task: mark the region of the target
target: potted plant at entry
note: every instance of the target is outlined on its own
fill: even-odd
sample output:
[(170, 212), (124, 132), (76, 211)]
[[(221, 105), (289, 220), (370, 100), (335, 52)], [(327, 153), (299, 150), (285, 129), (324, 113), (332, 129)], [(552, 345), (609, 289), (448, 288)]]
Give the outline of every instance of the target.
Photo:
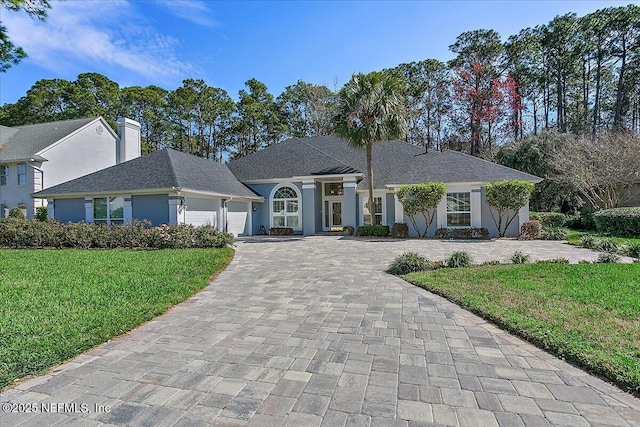
[(343, 232), (345, 236), (351, 236), (353, 235), (355, 230), (353, 226), (348, 225), (343, 227)]

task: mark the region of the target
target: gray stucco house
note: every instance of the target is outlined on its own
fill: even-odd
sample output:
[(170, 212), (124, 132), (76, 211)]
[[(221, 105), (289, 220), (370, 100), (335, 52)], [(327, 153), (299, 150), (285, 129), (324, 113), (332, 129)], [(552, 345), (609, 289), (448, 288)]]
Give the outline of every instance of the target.
[(27, 218), (33, 218), (36, 208), (46, 205), (46, 199), (33, 199), (30, 194), (44, 189), (140, 156), (140, 124), (132, 120), (123, 118), (118, 121), (116, 134), (102, 117), (95, 117), (12, 127), (0, 126), (0, 218), (5, 217), (11, 208), (20, 208)]
[[(400, 185), (434, 181), (446, 183), (447, 193), (438, 207), (435, 221), (428, 234), (432, 236), (439, 227), (486, 227), (492, 236), (498, 236), (482, 189), (487, 183), (505, 179), (519, 179), (537, 183), (540, 178), (455, 151), (430, 151), (399, 141), (388, 141), (375, 144), (373, 150), (375, 213), (367, 212), (368, 193), (364, 152), (350, 147), (345, 140), (330, 136), (304, 138), (292, 138), (226, 164), (221, 164), (168, 149), (161, 150), (147, 155), (35, 193), (34, 197), (49, 199), (50, 215), (62, 221), (77, 221), (119, 223), (135, 218), (151, 220), (153, 224), (170, 223), (210, 224), (236, 235), (256, 235), (260, 227), (290, 227), (298, 234), (311, 235), (350, 225), (356, 227), (368, 223), (391, 225), (396, 222), (408, 222), (394, 193)], [(524, 206), (506, 234), (512, 236), (517, 235), (521, 224), (528, 219), (528, 206)]]
[[(231, 162), (227, 165), (237, 178), (268, 202), (258, 205), (252, 219), (254, 235), (261, 224), (266, 227), (281, 226), (291, 227), (296, 232), (306, 235), (329, 231), (334, 227), (351, 225), (357, 227), (366, 223), (385, 224), (408, 222), (404, 216), (402, 206), (395, 196), (396, 189), (402, 185), (434, 181), (446, 183), (447, 193), (438, 207), (435, 221), (428, 233), (432, 237), (438, 227), (486, 227), (494, 238), (498, 234), (486, 203), (483, 187), (487, 183), (505, 179), (518, 179), (538, 183), (541, 178), (455, 151), (431, 151), (399, 141), (389, 141), (373, 144), (374, 211), (372, 216), (367, 209), (368, 192), (364, 152), (350, 147), (345, 140), (331, 136), (305, 138), (292, 138)], [(528, 205), (520, 210), (506, 234), (517, 237), (521, 223), (528, 220)], [(410, 226), (410, 234), (416, 233)]]

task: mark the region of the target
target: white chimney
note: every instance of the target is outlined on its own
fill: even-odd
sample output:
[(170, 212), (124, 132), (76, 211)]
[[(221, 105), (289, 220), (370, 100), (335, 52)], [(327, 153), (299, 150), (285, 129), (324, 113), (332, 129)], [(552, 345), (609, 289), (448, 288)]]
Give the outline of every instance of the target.
[(121, 163), (141, 156), (141, 145), (140, 134), (141, 124), (135, 121), (127, 118), (119, 118), (117, 122), (118, 143), (116, 151), (116, 163)]

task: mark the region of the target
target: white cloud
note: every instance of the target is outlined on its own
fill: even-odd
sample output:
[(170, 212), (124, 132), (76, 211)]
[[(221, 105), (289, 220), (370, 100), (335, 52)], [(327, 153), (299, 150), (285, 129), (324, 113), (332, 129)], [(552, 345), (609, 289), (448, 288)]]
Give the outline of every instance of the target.
[(211, 17), (212, 11), (205, 2), (196, 0), (159, 0), (158, 3), (164, 6), (177, 16), (183, 19), (201, 26), (213, 27), (219, 24)]
[(191, 65), (180, 60), (175, 53), (181, 48), (177, 40), (156, 30), (147, 19), (139, 15), (129, 2), (124, 0), (98, 2), (70, 1), (55, 3), (50, 11), (46, 23), (29, 18), (25, 13), (3, 13), (3, 21), (14, 44), (23, 47), (32, 63), (58, 73), (64, 73), (76, 68), (81, 71), (94, 70), (107, 74), (109, 69), (118, 68), (122, 71), (132, 72), (155, 81), (160, 81), (185, 75), (194, 69)]

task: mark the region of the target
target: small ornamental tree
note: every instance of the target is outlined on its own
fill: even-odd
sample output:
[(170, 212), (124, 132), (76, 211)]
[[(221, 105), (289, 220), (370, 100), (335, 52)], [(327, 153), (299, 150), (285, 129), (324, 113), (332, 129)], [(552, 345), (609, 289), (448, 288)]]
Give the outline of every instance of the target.
[[(525, 180), (503, 180), (497, 182), (486, 184), (485, 189), (487, 203), (491, 207), (490, 212), (496, 226), (500, 237), (504, 237), (506, 231), (517, 215), (520, 208), (526, 205), (530, 198), (535, 185)], [(494, 209), (497, 214), (497, 219), (494, 211)]]
[[(402, 203), (404, 214), (408, 217), (417, 233), (420, 237), (426, 237), (428, 231), (434, 219), (436, 210), (446, 191), (446, 187), (444, 183), (438, 182), (432, 182), (428, 183), (408, 185), (401, 186), (396, 193), (398, 200)], [(424, 217), (426, 225), (423, 233), (420, 232), (416, 222), (416, 216), (420, 214)]]

